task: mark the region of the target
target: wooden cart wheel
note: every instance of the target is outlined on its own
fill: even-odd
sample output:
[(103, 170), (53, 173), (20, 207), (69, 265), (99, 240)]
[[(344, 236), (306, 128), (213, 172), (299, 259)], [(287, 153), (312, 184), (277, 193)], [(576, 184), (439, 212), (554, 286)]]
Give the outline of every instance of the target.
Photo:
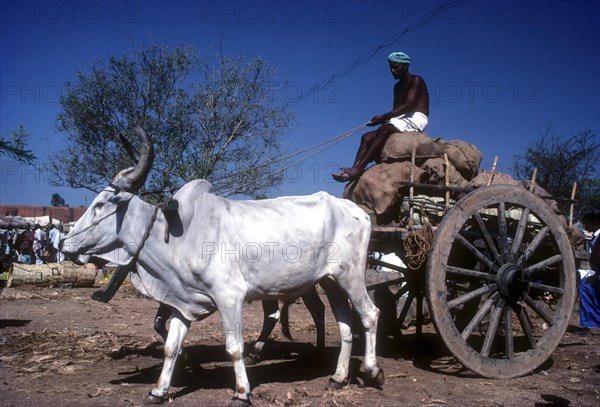
[(427, 297), (436, 329), (455, 358), (467, 368), (482, 376), (492, 378), (513, 378), (532, 372), (548, 359), (559, 343), (568, 325), (574, 302), (576, 285), (574, 256), (566, 233), (557, 216), (544, 200), (521, 187), (509, 185), (496, 185), (473, 191), (457, 203), (444, 218), (437, 230), (427, 265)]

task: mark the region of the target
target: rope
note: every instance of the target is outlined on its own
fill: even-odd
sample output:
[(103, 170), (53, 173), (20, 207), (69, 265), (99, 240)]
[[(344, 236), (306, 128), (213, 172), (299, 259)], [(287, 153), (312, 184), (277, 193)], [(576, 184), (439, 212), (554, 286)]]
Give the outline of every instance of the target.
[(329, 139), (309, 147), (286, 156), (275, 159), (250, 168), (233, 173), (211, 180), (213, 182), (233, 177), (247, 173), (266, 166), (274, 164), (278, 162), (289, 160), (291, 158), (307, 152), (319, 147), (324, 146), (316, 151), (304, 157), (299, 159), (276, 171), (268, 173), (257, 179), (240, 185), (234, 180), (214, 189), (223, 194), (231, 194), (247, 185), (251, 185), (274, 175), (284, 172), (290, 168), (299, 164), (306, 160), (339, 143), (366, 127), (366, 123), (354, 128)]
[(146, 242), (150, 235), (150, 233), (157, 218), (157, 216), (158, 212), (160, 208), (157, 204), (154, 209), (152, 217), (150, 223), (143, 236), (141, 242), (138, 246), (132, 258), (128, 264), (129, 265), (130, 265), (136, 262), (138, 257)]
[(408, 267), (413, 270), (417, 270), (420, 269), (427, 259), (434, 235), (433, 230), (429, 223), (424, 223), (421, 230), (412, 230), (410, 234), (403, 240), (403, 245)]

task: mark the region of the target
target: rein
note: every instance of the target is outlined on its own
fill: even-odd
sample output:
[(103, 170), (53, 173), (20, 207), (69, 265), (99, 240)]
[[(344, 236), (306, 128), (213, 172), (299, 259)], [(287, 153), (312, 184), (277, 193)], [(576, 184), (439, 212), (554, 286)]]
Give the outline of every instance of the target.
[(215, 188), (218, 191), (222, 194), (231, 194), (243, 187), (273, 176), (275, 174), (282, 173), (292, 167), (300, 164), (309, 158), (318, 154), (325, 150), (330, 148), (348, 138), (367, 126), (367, 124), (363, 124), (355, 128), (312, 146), (283, 157), (278, 158), (249, 168), (220, 177), (208, 180), (214, 182), (230, 178), (259, 169), (263, 167), (287, 160), (298, 155), (308, 152), (322, 146), (323, 147), (314, 152), (303, 157), (278, 170), (266, 174), (252, 181), (239, 185), (237, 179)]

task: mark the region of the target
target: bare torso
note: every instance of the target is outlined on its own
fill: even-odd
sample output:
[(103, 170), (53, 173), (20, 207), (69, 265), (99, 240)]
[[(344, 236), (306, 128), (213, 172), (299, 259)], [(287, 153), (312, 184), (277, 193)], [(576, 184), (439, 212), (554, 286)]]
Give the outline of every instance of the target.
[(429, 117), (429, 97), (427, 87), (424, 80), (420, 76), (409, 74), (407, 73), (404, 77), (397, 82), (394, 87), (394, 101), (393, 110), (396, 116), (397, 115), (413, 112), (420, 112)]

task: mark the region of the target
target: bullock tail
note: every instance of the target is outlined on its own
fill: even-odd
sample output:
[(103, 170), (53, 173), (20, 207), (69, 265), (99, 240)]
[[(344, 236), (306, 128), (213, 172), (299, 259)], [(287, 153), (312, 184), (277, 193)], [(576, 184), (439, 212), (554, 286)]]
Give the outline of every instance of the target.
[(284, 301), (280, 313), (280, 321), (282, 333), (288, 340), (293, 341), (290, 331), (289, 324), (289, 307), (294, 301), (293, 299), (289, 299)]

